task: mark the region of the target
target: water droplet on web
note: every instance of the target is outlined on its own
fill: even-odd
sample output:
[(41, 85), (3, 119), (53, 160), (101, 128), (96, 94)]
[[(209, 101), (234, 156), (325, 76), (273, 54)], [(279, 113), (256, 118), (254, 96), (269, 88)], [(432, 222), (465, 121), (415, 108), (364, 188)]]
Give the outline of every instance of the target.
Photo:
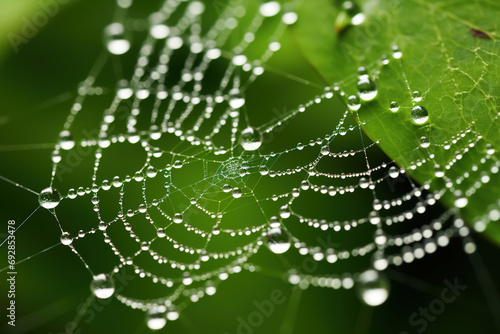
[(149, 166), (146, 170), (146, 175), (150, 178), (154, 178), (157, 174), (158, 171), (153, 166)]
[(284, 14), (283, 13), (282, 20), (285, 24), (290, 25), (294, 24), (298, 19), (298, 15), (294, 12), (288, 12)]
[(169, 36), (170, 32), (170, 31), (169, 27), (163, 24), (155, 24), (157, 25), (153, 25), (150, 29), (150, 33), (153, 38), (158, 39), (164, 39)]
[(166, 234), (163, 228), (158, 228), (157, 231), (157, 235), (159, 238), (163, 238), (167, 235)]
[(395, 166), (391, 166), (388, 173), (390, 177), (394, 179), (398, 177), (400, 173), (399, 168), (398, 168)]
[(440, 178), (444, 177), (445, 173), (441, 166), (438, 164), (437, 163), (434, 167), (434, 173), (435, 177)]
[(377, 271), (373, 270), (367, 270), (361, 274), (357, 283), (357, 290), (360, 297), (362, 301), (366, 304), (370, 306), (376, 306), (380, 305), (386, 301), (389, 295), (389, 283), (383, 274)]
[(129, 41), (125, 37), (125, 30), (123, 24), (119, 23), (113, 23), (105, 28), (106, 45), (110, 53), (117, 55), (122, 55), (129, 51), (131, 45)]
[(205, 10), (205, 4), (200, 1), (192, 1), (189, 5), (187, 11), (194, 16), (198, 16), (202, 14)]
[(68, 246), (72, 244), (73, 240), (73, 239), (68, 232), (63, 232), (61, 235), (60, 240), (63, 245), (67, 245)]
[(363, 13), (359, 13), (355, 15), (354, 15), (351, 20), (351, 24), (355, 26), (360, 25), (365, 21), (366, 17), (367, 16)]
[(55, 163), (59, 163), (62, 159), (62, 158), (59, 151), (58, 150), (54, 150), (52, 154), (52, 161)]
[(429, 117), (427, 109), (419, 105), (420, 106), (415, 106), (411, 111), (411, 118), (414, 123), (418, 125), (422, 125), (428, 121)]
[(267, 166), (263, 165), (259, 167), (259, 172), (261, 175), (265, 175), (269, 174), (269, 168)]
[(291, 213), (289, 208), (288, 205), (285, 205), (280, 208), (280, 212), (279, 213), (281, 218), (286, 219), (290, 217)]
[(373, 204), (373, 206), (374, 210), (379, 211), (382, 209), (382, 204), (379, 199), (374, 199)]
[(232, 189), (232, 194), (233, 198), (240, 198), (242, 195), (242, 190), (236, 187)]
[(364, 177), (361, 177), (359, 181), (359, 186), (363, 189), (364, 189), (368, 188), (369, 184), (370, 183), (368, 179)]
[(394, 113), (398, 112), (400, 108), (399, 104), (395, 101), (392, 101), (390, 105), (390, 111)]
[(181, 213), (176, 213), (173, 218), (173, 222), (177, 224), (179, 224), (183, 222), (183, 217)]
[(71, 188), (68, 192), (68, 198), (73, 199), (75, 199), (77, 197), (77, 193), (75, 189)]
[(357, 84), (358, 91), (358, 95), (361, 100), (365, 102), (367, 102), (371, 101), (375, 99), (378, 93), (377, 87), (374, 81), (367, 75), (363, 75), (359, 77), (359, 80)]
[(94, 276), (90, 286), (92, 293), (98, 298), (102, 299), (106, 299), (110, 297), (114, 294), (115, 290), (115, 285), (113, 279), (107, 274), (99, 274)]
[(39, 201), (40, 206), (41, 206), (46, 209), (52, 209), (58, 206), (60, 202), (61, 198), (60, 193), (55, 189), (50, 187), (45, 189), (40, 192), (38, 201)]
[(420, 146), (423, 148), (428, 148), (430, 145), (430, 141), (426, 136), (422, 136), (420, 139)]
[(275, 1), (271, 1), (265, 3), (260, 6), (259, 11), (260, 14), (265, 17), (270, 17), (274, 16), (280, 12), (281, 6), (279, 2)]
[(394, 59), (401, 59), (403, 55), (398, 46), (394, 46), (393, 49), (393, 54), (392, 54)]
[(418, 91), (414, 91), (412, 94), (412, 101), (415, 103), (422, 101), (422, 97), (420, 92)]
[(455, 207), (459, 208), (463, 208), (467, 206), (468, 202), (468, 199), (465, 197), (459, 197), (461, 198), (457, 198), (454, 203)]
[(163, 328), (166, 324), (167, 321), (166, 316), (166, 307), (164, 306), (158, 306), (148, 311), (146, 319), (146, 323), (148, 328), (152, 330), (159, 330)]
[(101, 148), (106, 148), (110, 146), (111, 144), (111, 142), (108, 137), (106, 133), (100, 133), (98, 137), (98, 146)]
[(69, 131), (65, 130), (61, 132), (59, 136), (59, 146), (64, 150), (71, 150), (75, 145), (72, 135)]
[(266, 235), (267, 241), (267, 245), (272, 252), (276, 254), (280, 254), (284, 253), (289, 249), (291, 245), (290, 240), (290, 236), (287, 231), (280, 227), (275, 227), (268, 229)]
[(375, 232), (374, 239), (376, 244), (379, 245), (384, 245), (387, 241), (387, 237), (383, 231), (379, 229)]
[(174, 310), (170, 310), (172, 311), (167, 312), (166, 316), (168, 320), (173, 321), (177, 320), (179, 317), (180, 316), (178, 311)]
[(360, 109), (361, 105), (359, 97), (355, 95), (351, 95), (350, 97), (349, 95), (347, 102), (348, 108), (352, 111), (357, 111)]
[(229, 104), (232, 108), (237, 109), (241, 108), (245, 103), (245, 99), (244, 98), (241, 94), (239, 90), (240, 89), (234, 88), (229, 93)]
[(254, 151), (258, 149), (259, 149), (262, 144), (262, 135), (258, 130), (251, 127), (248, 127), (241, 132), (240, 143), (244, 150), (249, 151)]

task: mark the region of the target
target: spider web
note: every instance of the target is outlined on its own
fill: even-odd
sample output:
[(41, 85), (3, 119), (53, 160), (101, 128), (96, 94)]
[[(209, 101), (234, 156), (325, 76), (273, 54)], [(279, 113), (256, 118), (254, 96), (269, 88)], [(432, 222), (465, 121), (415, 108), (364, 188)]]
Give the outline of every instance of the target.
[[(263, 253), (267, 256), (292, 252), (326, 265), (326, 273), (311, 275), (285, 260), (281, 273), (290, 284), (306, 289), (310, 286), (350, 289), (357, 285), (363, 301), (371, 306), (385, 302), (389, 288), (383, 272), (387, 267), (413, 262), (448, 245), (453, 236), (463, 237), (466, 253), (475, 252), (475, 246), (457, 209), (434, 208), (446, 190), (429, 192), (430, 182), (419, 186), (406, 177), (405, 170), (381, 154), (350, 115), (360, 108), (361, 102), (342, 91), (342, 84), (321, 88), (313, 87), (318, 92), (310, 100), (282, 112), (255, 110), (247, 96), (256, 82), (270, 73), (312, 87), (311, 83), (267, 65), (268, 60), (281, 48), (280, 40), (287, 27), (299, 19), (293, 10), (298, 3), (268, 2), (260, 5), (241, 0), (217, 6), (217, 15), (210, 15), (204, 3), (168, 0), (146, 18), (132, 18), (134, 4), (125, 0), (118, 0), (115, 22), (105, 28), (106, 50), (77, 90), (77, 95), (52, 153), (53, 167), (49, 187), (40, 194), (19, 184), (15, 185), (40, 195), (40, 204), (51, 211), (61, 230), (61, 241), (78, 257), (89, 272), (89, 283), (97, 298), (115, 298), (126, 306), (147, 312), (147, 325), (152, 329), (162, 328), (167, 320), (174, 321), (189, 304), (217, 293), (222, 282), (243, 271), (256, 272), (268, 270), (255, 257)], [(350, 108), (339, 115), (326, 134), (302, 143), (286, 130), (331, 107), (335, 100), (344, 102)], [(144, 286), (154, 286), (157, 292), (143, 296), (140, 287), (117, 292), (113, 276), (125, 270), (133, 272)], [(68, 221), (68, 215), (61, 213), (65, 206), (95, 212), (94, 221)], [(111, 261), (91, 261), (86, 239), (106, 246)], [(111, 68), (120, 76), (116, 88), (99, 77)], [(334, 243), (317, 242), (327, 233), (339, 236)], [(342, 262), (354, 262), (355, 270), (343, 271)], [(345, 210), (345, 204), (355, 202), (358, 211)], [(421, 225), (415, 218), (425, 216), (429, 224)], [(416, 161), (409, 169), (419, 168), (425, 161)], [(363, 235), (354, 241), (350, 236), (354, 233)]]

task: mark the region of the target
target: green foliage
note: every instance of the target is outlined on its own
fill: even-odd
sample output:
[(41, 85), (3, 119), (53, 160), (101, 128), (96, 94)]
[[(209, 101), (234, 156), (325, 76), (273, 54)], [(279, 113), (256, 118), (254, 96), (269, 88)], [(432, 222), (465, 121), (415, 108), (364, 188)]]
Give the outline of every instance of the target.
[[(428, 183), (433, 191), (446, 191), (442, 200), (451, 207), (458, 198), (467, 198), (468, 205), (460, 210), (462, 215), (480, 231), (482, 224), (494, 220), (500, 194), (499, 179), (496, 173), (497, 152), (500, 143), (499, 128), (500, 84), (498, 80), (500, 72), (500, 47), (498, 43), (500, 6), (496, 1), (467, 2), (454, 0), (442, 1), (363, 1), (359, 8), (345, 10), (338, 1), (319, 0), (305, 3), (299, 10), (300, 19), (294, 30), (296, 41), (305, 56), (329, 84), (337, 83), (346, 94), (343, 98), (357, 93), (357, 68), (364, 65), (379, 89), (376, 100), (364, 104), (354, 115), (363, 126), (364, 131), (393, 159), (421, 183)], [(418, 105), (425, 107), (429, 113), (429, 120), (421, 126), (411, 121), (411, 110)], [(359, 12), (367, 15), (361, 25), (346, 23), (345, 17), (352, 17)], [(493, 223), (488, 225), (486, 233), (500, 242), (500, 229)], [(398, 112), (391, 112), (390, 107), (393, 100), (401, 106)], [(435, 169), (446, 171), (444, 178), (435, 177)], [(414, 100), (416, 94), (422, 101)]]

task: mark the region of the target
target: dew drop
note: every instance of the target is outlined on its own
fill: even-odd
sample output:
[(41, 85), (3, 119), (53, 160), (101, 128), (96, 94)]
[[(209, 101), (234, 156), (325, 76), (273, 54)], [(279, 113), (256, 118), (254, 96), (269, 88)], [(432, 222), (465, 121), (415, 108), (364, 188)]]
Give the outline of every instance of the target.
[(390, 177), (394, 179), (398, 177), (400, 173), (399, 168), (395, 167), (396, 166), (391, 166), (388, 173)]
[(173, 218), (173, 222), (177, 224), (179, 224), (183, 222), (183, 217), (181, 213), (176, 213)]
[(59, 151), (58, 150), (54, 150), (56, 151), (53, 151), (52, 156), (52, 161), (55, 163), (59, 163), (62, 159), (62, 158)]
[(90, 286), (92, 292), (97, 298), (102, 299), (106, 299), (110, 297), (114, 294), (115, 290), (115, 285), (113, 279), (107, 274), (99, 274), (94, 276)]
[(360, 178), (359, 182), (359, 186), (363, 189), (364, 189), (368, 188), (369, 184), (369, 180), (367, 178), (363, 177), (361, 178)]
[(382, 245), (386, 244), (387, 240), (387, 236), (385, 234), (382, 230), (378, 229), (375, 233), (374, 238), (376, 244), (378, 245)]
[(377, 87), (374, 81), (371, 79), (366, 75), (361, 75), (357, 84), (358, 91), (358, 95), (361, 100), (365, 102), (367, 102), (371, 101), (375, 99), (378, 93)]
[(418, 125), (422, 125), (428, 121), (429, 117), (427, 109), (421, 106), (415, 106), (411, 111), (411, 118), (414, 123)]
[(351, 24), (355, 26), (360, 25), (365, 21), (366, 17), (367, 16), (363, 13), (359, 13), (355, 15), (354, 15), (351, 20)]
[(68, 192), (68, 198), (73, 199), (75, 199), (77, 197), (77, 193), (75, 189), (71, 188)]
[(49, 187), (41, 191), (39, 195), (39, 205), (46, 209), (52, 209), (58, 206), (60, 202), (61, 198), (60, 194), (56, 189), (52, 188)]
[(61, 235), (60, 240), (63, 245), (67, 245), (68, 246), (72, 244), (73, 240), (73, 239), (68, 232), (63, 232)]
[(321, 149), (321, 154), (325, 156), (329, 154), (330, 152), (329, 146), (325, 145), (327, 146), (323, 146)]
[(254, 151), (260, 148), (262, 144), (262, 139), (263, 141), (262, 134), (258, 130), (251, 127), (248, 127), (241, 132), (240, 143), (244, 150), (249, 151)]
[(468, 199), (465, 197), (461, 197), (457, 199), (456, 199), (454, 203), (455, 207), (459, 208), (463, 208), (467, 206), (468, 202)]
[(154, 178), (157, 174), (158, 171), (153, 166), (149, 166), (146, 170), (146, 175), (150, 178)]
[(61, 132), (59, 136), (59, 144), (62, 150), (71, 150), (75, 145), (72, 135), (69, 131), (65, 130)]
[(420, 146), (423, 148), (428, 148), (430, 146), (430, 142), (428, 138), (426, 136), (422, 136), (420, 139)]
[(162, 306), (158, 306), (148, 311), (147, 316), (146, 322), (149, 329), (153, 330), (157, 330), (161, 329), (165, 326), (167, 321), (165, 315), (166, 317), (166, 307)]
[(434, 167), (434, 173), (435, 177), (440, 178), (444, 177), (445, 173), (439, 164), (436, 164)]
[(163, 228), (158, 228), (157, 231), (157, 235), (159, 238), (163, 238), (167, 235), (166, 234)]
[(106, 42), (109, 52), (116, 55), (120, 55), (124, 54), (129, 51), (131, 45), (129, 41), (124, 37), (125, 31), (123, 24), (119, 23), (113, 23), (105, 28)]
[(401, 59), (403, 55), (398, 46), (394, 46), (393, 49), (393, 54), (392, 54), (394, 59)]
[(280, 212), (279, 213), (281, 218), (286, 219), (290, 217), (291, 213), (289, 208), (288, 205), (285, 205), (280, 208)]
[(359, 280), (357, 284), (357, 290), (360, 297), (362, 301), (366, 304), (370, 306), (376, 306), (380, 305), (386, 301), (389, 295), (389, 283), (383, 274), (374, 270), (367, 270), (360, 275)]
[(276, 254), (280, 254), (284, 253), (289, 249), (291, 245), (290, 240), (290, 236), (287, 231), (280, 227), (273, 227), (268, 230), (266, 234), (267, 240), (267, 245), (272, 252)]
[(348, 108), (352, 111), (357, 111), (360, 109), (361, 105), (359, 97), (355, 95), (351, 95), (350, 97), (349, 95), (347, 102)]
[(241, 108), (245, 103), (245, 99), (244, 98), (241, 94), (239, 90), (240, 89), (234, 88), (229, 93), (229, 104), (232, 108), (237, 109)]
[(158, 39), (164, 39), (169, 36), (170, 32), (170, 31), (169, 27), (163, 24), (157, 24), (153, 26), (152, 26), (150, 30), (150, 33), (153, 38)]
[(291, 25), (295, 23), (298, 19), (298, 15), (294, 12), (288, 12), (284, 14), (283, 13), (282, 19), (283, 23), (288, 24), (286, 25)]
[(419, 91), (414, 91), (412, 94), (412, 101), (415, 103), (422, 101), (422, 97)]
[(179, 317), (180, 316), (178, 311), (172, 310), (166, 313), (168, 314), (166, 316), (168, 320), (173, 321), (177, 320)]
[(390, 111), (394, 113), (398, 112), (400, 108), (399, 104), (395, 101), (392, 101), (390, 105)]
[(236, 187), (232, 189), (232, 194), (233, 198), (240, 198), (242, 195), (242, 190)]
[(281, 6), (279, 2), (275, 1), (271, 1), (265, 3), (260, 6), (259, 11), (260, 14), (265, 17), (270, 17), (274, 16), (280, 12)]

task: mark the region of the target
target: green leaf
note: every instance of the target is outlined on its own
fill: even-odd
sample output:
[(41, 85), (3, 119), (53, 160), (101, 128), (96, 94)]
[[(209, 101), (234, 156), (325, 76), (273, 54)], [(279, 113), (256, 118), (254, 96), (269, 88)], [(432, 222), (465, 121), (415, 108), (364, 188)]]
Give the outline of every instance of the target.
[[(363, 65), (378, 88), (378, 96), (372, 101), (363, 103), (357, 112), (352, 112), (369, 137), (378, 143), (388, 156), (405, 169), (411, 176), (422, 184), (428, 184), (431, 191), (443, 193), (441, 200), (454, 209), (479, 231), (485, 230), (486, 235), (500, 242), (499, 210), (500, 188), (499, 162), (500, 128), (499, 112), (500, 100), (500, 20), (500, 4), (497, 0), (476, 1), (450, 0), (436, 1), (430, 0), (386, 1), (370, 0), (358, 2), (358, 13), (347, 12), (340, 1), (316, 0), (305, 3), (298, 9), (299, 19), (292, 32), (304, 56), (329, 84), (337, 84), (340, 88), (338, 96), (347, 102), (347, 96), (358, 95), (359, 67)], [(419, 125), (412, 121), (411, 112), (418, 105), (428, 110), (429, 120)], [(357, 14), (357, 24), (364, 15), (365, 21), (357, 26), (345, 21), (346, 14), (352, 17)], [(393, 100), (401, 107), (394, 113), (390, 109)], [(443, 177), (436, 177), (436, 170), (445, 172)]]

